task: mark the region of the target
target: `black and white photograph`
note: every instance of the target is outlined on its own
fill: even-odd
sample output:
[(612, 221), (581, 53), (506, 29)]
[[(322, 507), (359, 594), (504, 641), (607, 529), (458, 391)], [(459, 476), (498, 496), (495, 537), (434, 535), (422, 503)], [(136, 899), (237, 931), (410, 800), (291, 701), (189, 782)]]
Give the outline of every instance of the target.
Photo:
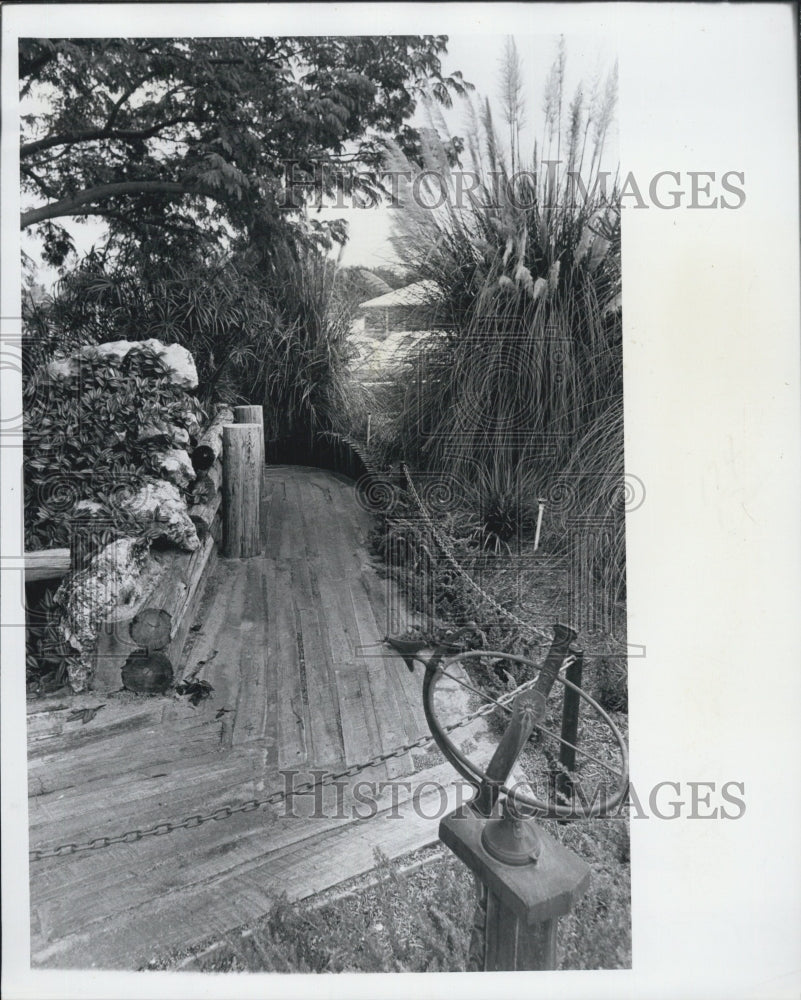
[(790, 4), (21, 4), (2, 10), (2, 622), (4, 994), (12, 998), (270, 996), (443, 994), (460, 987), (475, 995), (779, 998), (797, 996), (801, 963), (801, 683), (796, 625), (801, 567), (797, 6)]

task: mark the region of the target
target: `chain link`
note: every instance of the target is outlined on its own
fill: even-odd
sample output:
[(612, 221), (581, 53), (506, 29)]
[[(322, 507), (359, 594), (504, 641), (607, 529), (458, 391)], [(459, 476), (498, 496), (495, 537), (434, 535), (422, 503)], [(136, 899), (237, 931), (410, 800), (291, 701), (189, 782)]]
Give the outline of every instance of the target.
[[(384, 752), (367, 761), (349, 766), (337, 772), (330, 772), (315, 780), (304, 782), (291, 789), (278, 789), (263, 798), (254, 798), (232, 805), (225, 805), (207, 814), (194, 814), (179, 821), (163, 821), (148, 828), (131, 830), (117, 835), (97, 837), (84, 843), (67, 843), (52, 847), (35, 848), (29, 852), (29, 860), (33, 862), (49, 858), (71, 855), (86, 851), (102, 849), (119, 844), (132, 844), (151, 837), (163, 836), (182, 829), (193, 829), (210, 821), (221, 821), (241, 813), (251, 812), (264, 807), (277, 804), (295, 795), (304, 795), (312, 793), (318, 788), (328, 786), (344, 778), (352, 778), (370, 768), (405, 755), (413, 750), (429, 748), (436, 743), (431, 735), (426, 735), (414, 741)], [(530, 680), (492, 702), (487, 703), (455, 722), (443, 727), (447, 733), (466, 726), (511, 701), (520, 693), (534, 685), (535, 680)]]
[(422, 502), (416, 490), (405, 462), (402, 468), (412, 496), (427, 526), (442, 550), (447, 560), (459, 575), (483, 600), (504, 617), (529, 633), (543, 639), (550, 640), (548, 633), (541, 629), (526, 622), (504, 607), (474, 581), (458, 561), (446, 539), (434, 523)]

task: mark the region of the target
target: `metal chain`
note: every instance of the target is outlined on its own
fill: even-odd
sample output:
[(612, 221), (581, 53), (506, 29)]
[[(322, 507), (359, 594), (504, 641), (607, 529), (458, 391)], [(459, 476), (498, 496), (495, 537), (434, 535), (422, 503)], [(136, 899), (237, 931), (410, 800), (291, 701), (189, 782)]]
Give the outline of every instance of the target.
[[(135, 829), (116, 835), (98, 837), (83, 843), (67, 843), (48, 848), (37, 848), (29, 851), (29, 860), (33, 862), (48, 858), (72, 855), (84, 851), (102, 849), (118, 844), (132, 844), (147, 838), (166, 835), (181, 829), (192, 829), (211, 821), (221, 821), (236, 814), (250, 812), (269, 805), (275, 805), (294, 795), (311, 794), (316, 788), (330, 785), (342, 778), (355, 776), (369, 768), (402, 756), (414, 749), (422, 749), (435, 743), (433, 736), (426, 735), (412, 742), (385, 752), (367, 761), (350, 766), (338, 772), (330, 772), (315, 780), (303, 782), (291, 790), (279, 789), (262, 798), (253, 798), (237, 804), (223, 806), (207, 814), (195, 814), (175, 822), (163, 821), (145, 829)], [(507, 704), (523, 691), (531, 687), (536, 681), (526, 682), (507, 694), (480, 707), (459, 720), (443, 728), (448, 733), (467, 725), (479, 718), (490, 713), (497, 707)]]
[(440, 546), (446, 558), (459, 575), (476, 592), (495, 610), (524, 630), (540, 638), (550, 640), (548, 633), (541, 629), (526, 622), (500, 604), (474, 581), (457, 560), (448, 542), (436, 526), (430, 516), (417, 493), (405, 462), (402, 468), (413, 498), (434, 538)]

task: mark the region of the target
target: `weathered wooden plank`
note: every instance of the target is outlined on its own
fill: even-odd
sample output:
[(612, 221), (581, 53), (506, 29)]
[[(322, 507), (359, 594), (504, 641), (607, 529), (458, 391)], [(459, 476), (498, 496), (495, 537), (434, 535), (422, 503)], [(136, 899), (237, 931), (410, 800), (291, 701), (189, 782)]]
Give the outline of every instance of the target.
[(307, 484), (303, 483), (303, 496), (296, 477), (293, 477), (286, 482), (285, 491), (287, 506), (287, 514), (280, 552), (281, 558), (285, 560), (297, 560), (305, 554), (306, 544), (302, 514), (303, 505), (307, 502)]
[(275, 719), (270, 719), (270, 703), (268, 695), (268, 669), (266, 643), (267, 610), (262, 585), (262, 559), (249, 560), (244, 570), (247, 581), (243, 612), (239, 625), (239, 685), (236, 703), (236, 711), (232, 732), (232, 746), (264, 737), (270, 728), (275, 728)]
[(287, 513), (287, 506), (284, 481), (275, 482), (272, 493), (272, 500), (269, 514), (270, 522), (264, 554), (269, 559), (277, 559), (281, 550), (281, 545)]
[[(388, 647), (381, 644), (385, 633), (378, 624), (364, 585), (364, 579), (374, 572), (366, 561), (361, 539), (355, 531), (355, 518), (347, 516), (346, 498), (342, 484), (334, 482), (331, 491), (335, 498), (334, 509), (347, 527), (338, 537), (337, 559), (348, 579), (348, 591), (358, 634), (362, 660), (369, 681), (372, 701), (383, 750), (390, 750), (412, 741), (427, 732), (421, 698), (413, 708), (410, 704), (397, 671), (397, 663), (406, 669), (401, 658), (391, 656)], [(411, 757), (407, 755), (387, 762), (390, 775), (409, 773), (413, 767)]]
[(323, 639), (317, 614), (314, 610), (300, 610), (299, 615), (305, 655), (311, 742), (309, 758), (316, 767), (326, 766), (335, 767), (343, 763), (345, 758), (339, 714), (331, 710), (337, 692), (331, 686)]
[(300, 667), (294, 611), (291, 592), (291, 573), (289, 567), (267, 560), (266, 574), (268, 609), (268, 661), (277, 674), (278, 700), (278, 754), (279, 768), (289, 768), (301, 766), (307, 762), (308, 740), (306, 713), (300, 678)]
[(71, 563), (70, 548), (55, 548), (28, 552), (25, 553), (25, 579), (26, 583), (43, 580), (61, 578), (69, 572)]
[[(193, 759), (186, 768), (171, 762), (164, 771), (153, 767), (154, 777), (147, 779), (140, 777), (114, 787), (113, 798), (105, 789), (77, 788), (60, 795), (37, 797), (30, 800), (29, 813), (31, 846), (39, 847), (71, 842), (84, 843), (101, 836), (113, 836), (132, 830), (149, 828), (163, 821), (175, 821), (199, 812), (206, 813), (225, 803), (254, 797), (256, 783), (252, 762), (246, 758), (227, 755), (208, 755), (199, 762)], [(59, 864), (50, 865), (36, 861), (36, 874), (49, 868), (65, 873), (73, 866), (62, 857)], [(96, 854), (88, 856), (90, 867), (108, 868), (109, 860)]]
[[(156, 898), (135, 881), (125, 888), (136, 902), (109, 922), (88, 907), (77, 921), (73, 910), (70, 934), (63, 936), (53, 931), (71, 918), (67, 910), (41, 904), (37, 908), (43, 925), (50, 928), (50, 939), (32, 941), (32, 965), (71, 968), (89, 962), (105, 968), (131, 968), (173, 948), (188, 946), (263, 916), (279, 893), (286, 891), (291, 899), (302, 899), (373, 867), (375, 847), (394, 857), (437, 841), (437, 818), (456, 805), (458, 791), (444, 765), (419, 794), (410, 783), (409, 788), (387, 787), (376, 801), (376, 814), (368, 819), (371, 806), (362, 806), (363, 817), (340, 822), (333, 832), (328, 828), (254, 856), (253, 843), (241, 835), (231, 842), (230, 849), (205, 863), (219, 866), (223, 858), (226, 868), (214, 876), (203, 862), (193, 859), (190, 872), (182, 868), (173, 872), (173, 885)], [(178, 866), (185, 860), (184, 852), (175, 853)], [(281, 830), (285, 823), (276, 823), (267, 829)], [(310, 821), (293, 821), (308, 830)], [(97, 906), (106, 898), (98, 892)]]
[(112, 736), (105, 740), (80, 746), (67, 753), (61, 752), (44, 754), (29, 761), (29, 794), (36, 795), (65, 789), (77, 785), (106, 780), (111, 776), (133, 771), (146, 766), (210, 752), (221, 748), (222, 720), (215, 719), (213, 712), (203, 713), (199, 711), (192, 717), (178, 718), (168, 728), (160, 726), (139, 730), (133, 742), (129, 733)]
[[(326, 607), (330, 616), (333, 608), (328, 591), (325, 605), (321, 595), (319, 578), (321, 558), (317, 551), (314, 531), (313, 510), (304, 503), (299, 509), (305, 543), (304, 554), (310, 592), (310, 606), (315, 612), (300, 611), (301, 616), (311, 618), (311, 639), (307, 663), (310, 713), (313, 719), (318, 707), (325, 715), (325, 733), (313, 741), (315, 748), (315, 762), (319, 765), (326, 762), (320, 756), (329, 745), (336, 749), (336, 761), (346, 761), (346, 746), (354, 747), (359, 741), (351, 728), (352, 720), (348, 718), (343, 719), (339, 702), (339, 690), (337, 680), (337, 665), (348, 662), (352, 652), (344, 634), (335, 618), (329, 626), (326, 616)], [(350, 729), (346, 740), (345, 733), (346, 725)]]
[[(368, 602), (359, 600), (352, 587), (348, 587), (346, 598), (350, 599), (359, 640), (364, 651), (361, 657), (370, 690), (370, 696), (376, 719), (376, 724), (383, 752), (389, 752), (410, 742), (410, 737), (406, 730), (400, 705), (387, 670), (389, 659), (382, 647), (377, 645), (377, 631), (372, 614), (365, 606)], [(410, 752), (399, 758), (392, 758), (386, 762), (389, 777), (394, 778), (411, 772), (413, 768)]]
[(262, 552), (266, 554), (268, 547), (272, 517), (271, 512), (273, 499), (273, 495), (277, 479), (274, 475), (268, 474), (273, 470), (262, 469), (261, 496), (261, 512), (260, 516), (262, 539)]
[[(402, 658), (392, 654), (386, 661), (387, 674), (393, 685), (408, 736), (412, 741), (428, 732), (422, 701), (422, 665), (417, 665), (414, 672), (410, 672)], [(386, 628), (391, 618), (388, 608), (387, 597), (388, 581), (380, 579), (372, 568), (364, 568), (360, 574), (359, 581), (375, 618), (377, 631), (381, 638), (399, 629)], [(395, 592), (391, 597), (400, 608), (401, 596)], [(390, 646), (384, 645), (385, 652), (390, 652)]]
[(332, 541), (337, 529), (327, 498), (321, 491), (309, 491), (306, 522), (313, 535), (310, 540), (314, 553), (310, 560), (320, 597), (320, 622), (328, 642), (335, 679), (347, 764), (356, 763), (372, 758), (382, 750), (366, 677), (356, 653), (360, 641), (349, 597), (343, 591), (346, 579), (342, 565)]
[[(58, 794), (41, 796), (31, 801), (32, 814), (36, 819), (38, 847), (59, 842), (60, 831), (54, 827), (55, 836), (46, 836), (46, 824), (82, 824), (90, 831), (95, 820), (105, 825), (104, 835), (113, 828), (116, 833), (126, 832), (118, 813), (137, 812), (149, 818), (157, 814), (158, 821), (179, 820), (198, 811), (206, 811), (205, 795), (228, 789), (227, 801), (240, 800), (238, 788), (247, 786), (249, 798), (251, 784), (256, 793), (264, 790), (263, 772), (257, 759), (258, 747), (250, 747), (245, 751), (236, 750), (224, 754), (212, 753), (189, 758), (181, 758), (118, 776), (106, 786), (98, 784), (70, 788)], [(71, 855), (65, 858), (45, 859), (36, 863), (36, 873), (52, 867), (61, 870), (99, 856), (91, 853)], [(280, 786), (282, 778), (273, 772), (269, 784), (270, 789)], [(111, 793), (104, 796), (104, 787)]]
[(182, 678), (196, 676), (209, 681), (214, 687), (213, 699), (217, 707), (235, 707), (239, 680), (238, 658), (241, 639), (238, 626), (244, 612), (244, 600), (247, 583), (246, 564), (218, 558), (202, 595), (199, 608), (190, 618), (195, 618), (182, 654)]
[(202, 553), (197, 570), (188, 573), (186, 590), (183, 603), (173, 626), (170, 643), (166, 650), (177, 676), (183, 672), (184, 649), (193, 621), (209, 579), (217, 560), (217, 545), (211, 533), (200, 548)]
[[(368, 807), (354, 799), (354, 787), (359, 782), (373, 782), (378, 805), (405, 800), (413, 791), (411, 783), (398, 785), (396, 790), (385, 784), (386, 775), (378, 769), (367, 769), (354, 780), (342, 779), (338, 786), (322, 786), (312, 795), (295, 795), (291, 801), (251, 812), (235, 814), (219, 822), (210, 821), (191, 830), (179, 830), (169, 835), (106, 848), (102, 853), (103, 864), (97, 865), (101, 854), (88, 852), (36, 862), (35, 873), (39, 884), (37, 899), (45, 900), (62, 891), (78, 895), (105, 887), (110, 890), (114, 885), (116, 869), (136, 868), (143, 882), (143, 890), (158, 895), (160, 885), (175, 882), (175, 872), (180, 869), (195, 871), (196, 865), (208, 862), (216, 874), (228, 870), (230, 857), (234, 851), (239, 861), (261, 862), (266, 852), (322, 834), (365, 813)], [(230, 764), (218, 770), (211, 791), (228, 775), (235, 781), (243, 780), (244, 794), (238, 795), (236, 785), (227, 797), (220, 795), (220, 801), (232, 804), (279, 789), (286, 792), (289, 778), (274, 772), (264, 788), (253, 771), (254, 792), (249, 789), (246, 774), (253, 757), (240, 749), (224, 757)], [(162, 810), (159, 820), (179, 820), (196, 813), (207, 814), (215, 808), (204, 803), (204, 787), (197, 781), (193, 799), (182, 800), (179, 808)], [(292, 783), (297, 784), (312, 777), (311, 771), (301, 770)], [(232, 756), (239, 761), (236, 770), (229, 770)], [(196, 776), (190, 767), (186, 772), (188, 780)], [(124, 832), (127, 827), (117, 826), (112, 832)], [(374, 790), (363, 785), (363, 796)]]
[[(28, 717), (28, 759), (32, 760), (49, 755), (71, 753), (78, 748), (126, 734), (132, 734), (131, 743), (135, 746), (137, 733), (144, 728), (152, 728), (160, 725), (167, 707), (171, 702), (164, 698), (140, 698), (134, 701), (135, 696), (104, 702), (98, 695), (85, 700), (82, 705)], [(84, 725), (80, 720), (70, 721), (69, 717), (72, 710), (99, 708), (94, 718)]]

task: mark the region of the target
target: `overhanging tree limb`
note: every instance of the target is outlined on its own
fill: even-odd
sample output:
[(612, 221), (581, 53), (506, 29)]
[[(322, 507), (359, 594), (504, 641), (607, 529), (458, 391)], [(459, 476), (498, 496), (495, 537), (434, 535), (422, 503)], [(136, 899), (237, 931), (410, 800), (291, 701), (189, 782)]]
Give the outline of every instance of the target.
[(195, 189), (179, 182), (154, 180), (120, 182), (97, 186), (47, 205), (26, 212), (21, 215), (21, 230), (49, 219), (71, 215), (80, 206), (97, 202), (121, 195), (157, 194), (161, 193), (178, 195), (196, 193)]
[(118, 139), (124, 141), (139, 141), (155, 137), (160, 131), (181, 123), (190, 123), (197, 119), (193, 116), (181, 115), (158, 123), (146, 129), (137, 130), (133, 129), (122, 129), (114, 130), (108, 127), (99, 128), (73, 134), (57, 135), (25, 143), (20, 146), (20, 157), (23, 158), (59, 145), (72, 146), (85, 142), (109, 139)]

